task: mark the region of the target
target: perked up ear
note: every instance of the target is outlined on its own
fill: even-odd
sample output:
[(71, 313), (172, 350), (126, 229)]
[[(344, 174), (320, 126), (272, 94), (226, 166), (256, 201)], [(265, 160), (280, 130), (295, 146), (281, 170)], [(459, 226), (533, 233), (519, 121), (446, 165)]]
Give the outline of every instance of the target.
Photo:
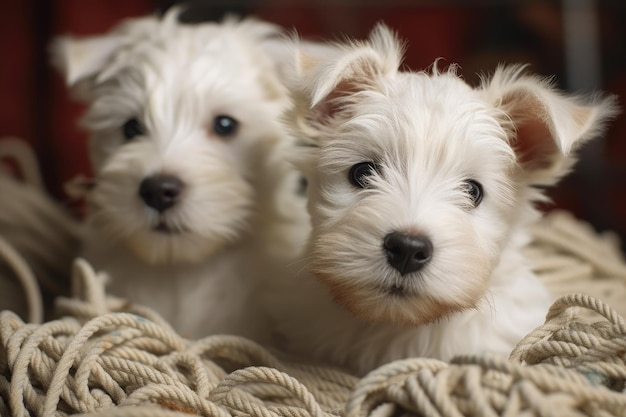
[(618, 113), (614, 97), (592, 99), (585, 101), (578, 97), (565, 95), (557, 91), (549, 82), (533, 76), (521, 75), (524, 67), (520, 66), (499, 67), (492, 78), (484, 82), (483, 87), (490, 101), (507, 115), (508, 119), (504, 124), (509, 126), (512, 138), (511, 143), (516, 153), (518, 161), (530, 184), (548, 185), (553, 183), (566, 173), (575, 160), (571, 154), (583, 143), (601, 134), (606, 123)]
[(383, 24), (378, 24), (366, 41), (355, 41), (344, 44), (337, 43), (314, 47), (304, 45), (297, 50), (295, 68), (296, 100), (305, 108), (300, 110), (308, 113), (306, 118), (311, 127), (328, 125), (339, 118), (347, 116), (346, 112), (350, 104), (356, 100), (355, 95), (360, 92), (371, 89), (375, 90), (381, 77), (391, 76), (397, 72), (402, 59), (403, 48), (393, 32)]
[(61, 71), (65, 78), (66, 84), (71, 87), (76, 85), (80, 81), (98, 74), (110, 60), (114, 54), (122, 45), (122, 37), (114, 35), (99, 36), (82, 38), (62, 37), (56, 38), (51, 47), (52, 63), (56, 67)]

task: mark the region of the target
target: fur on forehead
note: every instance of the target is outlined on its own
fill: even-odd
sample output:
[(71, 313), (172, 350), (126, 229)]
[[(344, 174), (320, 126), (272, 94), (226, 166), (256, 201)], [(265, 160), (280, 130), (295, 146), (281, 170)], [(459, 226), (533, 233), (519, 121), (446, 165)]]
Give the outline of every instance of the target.
[[(464, 82), (453, 71), (439, 72), (435, 64), (429, 73), (399, 72), (403, 48), (393, 32), (379, 23), (367, 40), (333, 45), (327, 53), (315, 55), (301, 50), (296, 61), (297, 77), (292, 88), (295, 105), (290, 116), (299, 133), (318, 145), (338, 135), (333, 133), (352, 122), (355, 115), (375, 101), (371, 99), (377, 96), (387, 96), (407, 77), (420, 77), (424, 80), (446, 77), (455, 79), (444, 88), (469, 90), (473, 99), (483, 102), (481, 107), (488, 111), (493, 122), (504, 134), (499, 136), (515, 151), (521, 181), (529, 184), (550, 185), (565, 174), (574, 163), (573, 151), (586, 141), (600, 134), (608, 121), (618, 113), (615, 98), (609, 97), (583, 98), (558, 92), (550, 82), (539, 77), (525, 74), (523, 66), (501, 66), (477, 88), (473, 89)], [(306, 159), (300, 158), (298, 165), (302, 166)], [(384, 105), (395, 105), (391, 102)]]
[(60, 37), (55, 40), (51, 48), (53, 64), (64, 73), (67, 85), (78, 88), (81, 81), (87, 81), (91, 84), (99, 84), (115, 76), (124, 69), (142, 64), (149, 65), (151, 60), (156, 60), (160, 56), (167, 56), (170, 60), (173, 54), (190, 57), (201, 55), (220, 45), (226, 48), (229, 39), (237, 39), (246, 49), (246, 55), (260, 57), (255, 63), (260, 71), (272, 64), (255, 51), (266, 40), (279, 37), (281, 33), (280, 28), (272, 24), (249, 18), (242, 20), (232, 16), (219, 23), (208, 23), (192, 25), (180, 24), (178, 20), (180, 8), (173, 8), (161, 18), (152, 16), (125, 20), (105, 35), (82, 38)]

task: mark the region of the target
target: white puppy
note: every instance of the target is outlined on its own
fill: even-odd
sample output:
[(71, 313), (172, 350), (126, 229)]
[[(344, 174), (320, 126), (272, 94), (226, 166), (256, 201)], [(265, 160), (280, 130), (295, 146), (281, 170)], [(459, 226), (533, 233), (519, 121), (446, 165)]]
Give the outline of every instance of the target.
[(296, 253), (295, 232), (289, 228), (290, 212), (298, 213), (289, 204), (299, 205), (295, 197), (298, 175), (278, 156), (291, 142), (279, 119), (290, 99), (278, 75), (278, 64), (272, 56), (286, 56), (280, 49), (281, 33), (275, 26), (254, 20), (188, 25), (179, 24), (176, 9), (162, 18), (150, 17), (128, 20), (102, 36), (79, 39), (61, 37), (54, 46), (53, 53), (75, 95), (90, 105), (82, 124), (90, 131), (90, 153), (96, 181), (88, 196), (87, 228), (83, 255), (98, 269), (108, 273), (110, 293), (156, 309), (184, 336), (199, 337), (218, 332), (234, 333), (262, 340), (266, 333), (263, 317), (254, 306), (254, 293), (268, 262)]
[(297, 163), (309, 181), (309, 208), (313, 228), (304, 272), (275, 284), (267, 300), (287, 351), (347, 367), (360, 374), (391, 360), (421, 355), (448, 360), (454, 355), (493, 352), (507, 354), (522, 337), (542, 322), (552, 298), (534, 275), (521, 250), (529, 241), (528, 225), (539, 218), (533, 204), (543, 199), (540, 187), (555, 183), (574, 163), (570, 153), (586, 140), (598, 134), (604, 122), (616, 112), (611, 99), (586, 103), (559, 93), (546, 81), (522, 74), (523, 67), (501, 67), (477, 88), (470, 87), (451, 69), (445, 71), (401, 72), (402, 46), (385, 26), (378, 26), (367, 41), (339, 44), (322, 58), (300, 53), (296, 64), (299, 74), (294, 86), (295, 107), (291, 114), (295, 130), (316, 145), (302, 150)]

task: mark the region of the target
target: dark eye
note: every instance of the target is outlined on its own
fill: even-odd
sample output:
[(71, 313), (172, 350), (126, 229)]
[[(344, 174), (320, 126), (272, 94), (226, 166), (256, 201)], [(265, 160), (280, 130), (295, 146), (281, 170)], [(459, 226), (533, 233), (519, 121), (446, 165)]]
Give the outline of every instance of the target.
[(127, 141), (132, 139), (137, 136), (145, 134), (145, 129), (142, 123), (136, 118), (132, 118), (125, 122), (122, 128), (124, 136)]
[(483, 192), (482, 185), (478, 182), (474, 180), (467, 180), (465, 183), (466, 191), (472, 201), (473, 206), (476, 207), (480, 204), (483, 198)]
[(348, 176), (350, 183), (354, 186), (359, 188), (363, 188), (367, 187), (368, 183), (368, 177), (376, 172), (376, 166), (374, 162), (369, 161), (355, 164), (351, 168)]
[(216, 117), (215, 118), (213, 124), (213, 131), (218, 135), (222, 137), (227, 137), (233, 135), (236, 131), (238, 127), (238, 123), (234, 118), (227, 116), (221, 115)]

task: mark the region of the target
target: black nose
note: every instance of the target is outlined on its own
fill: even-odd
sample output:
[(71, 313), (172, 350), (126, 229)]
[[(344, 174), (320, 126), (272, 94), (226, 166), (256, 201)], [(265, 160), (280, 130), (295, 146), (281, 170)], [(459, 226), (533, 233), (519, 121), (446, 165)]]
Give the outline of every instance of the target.
[(163, 212), (176, 204), (183, 188), (183, 182), (179, 179), (175, 177), (167, 175), (155, 175), (144, 178), (139, 187), (139, 194), (146, 205), (153, 208), (159, 212)]
[(433, 248), (431, 241), (427, 237), (397, 232), (393, 232), (384, 237), (384, 248), (387, 255), (387, 260), (390, 265), (400, 272), (402, 276), (419, 270), (428, 263), (432, 256)]

